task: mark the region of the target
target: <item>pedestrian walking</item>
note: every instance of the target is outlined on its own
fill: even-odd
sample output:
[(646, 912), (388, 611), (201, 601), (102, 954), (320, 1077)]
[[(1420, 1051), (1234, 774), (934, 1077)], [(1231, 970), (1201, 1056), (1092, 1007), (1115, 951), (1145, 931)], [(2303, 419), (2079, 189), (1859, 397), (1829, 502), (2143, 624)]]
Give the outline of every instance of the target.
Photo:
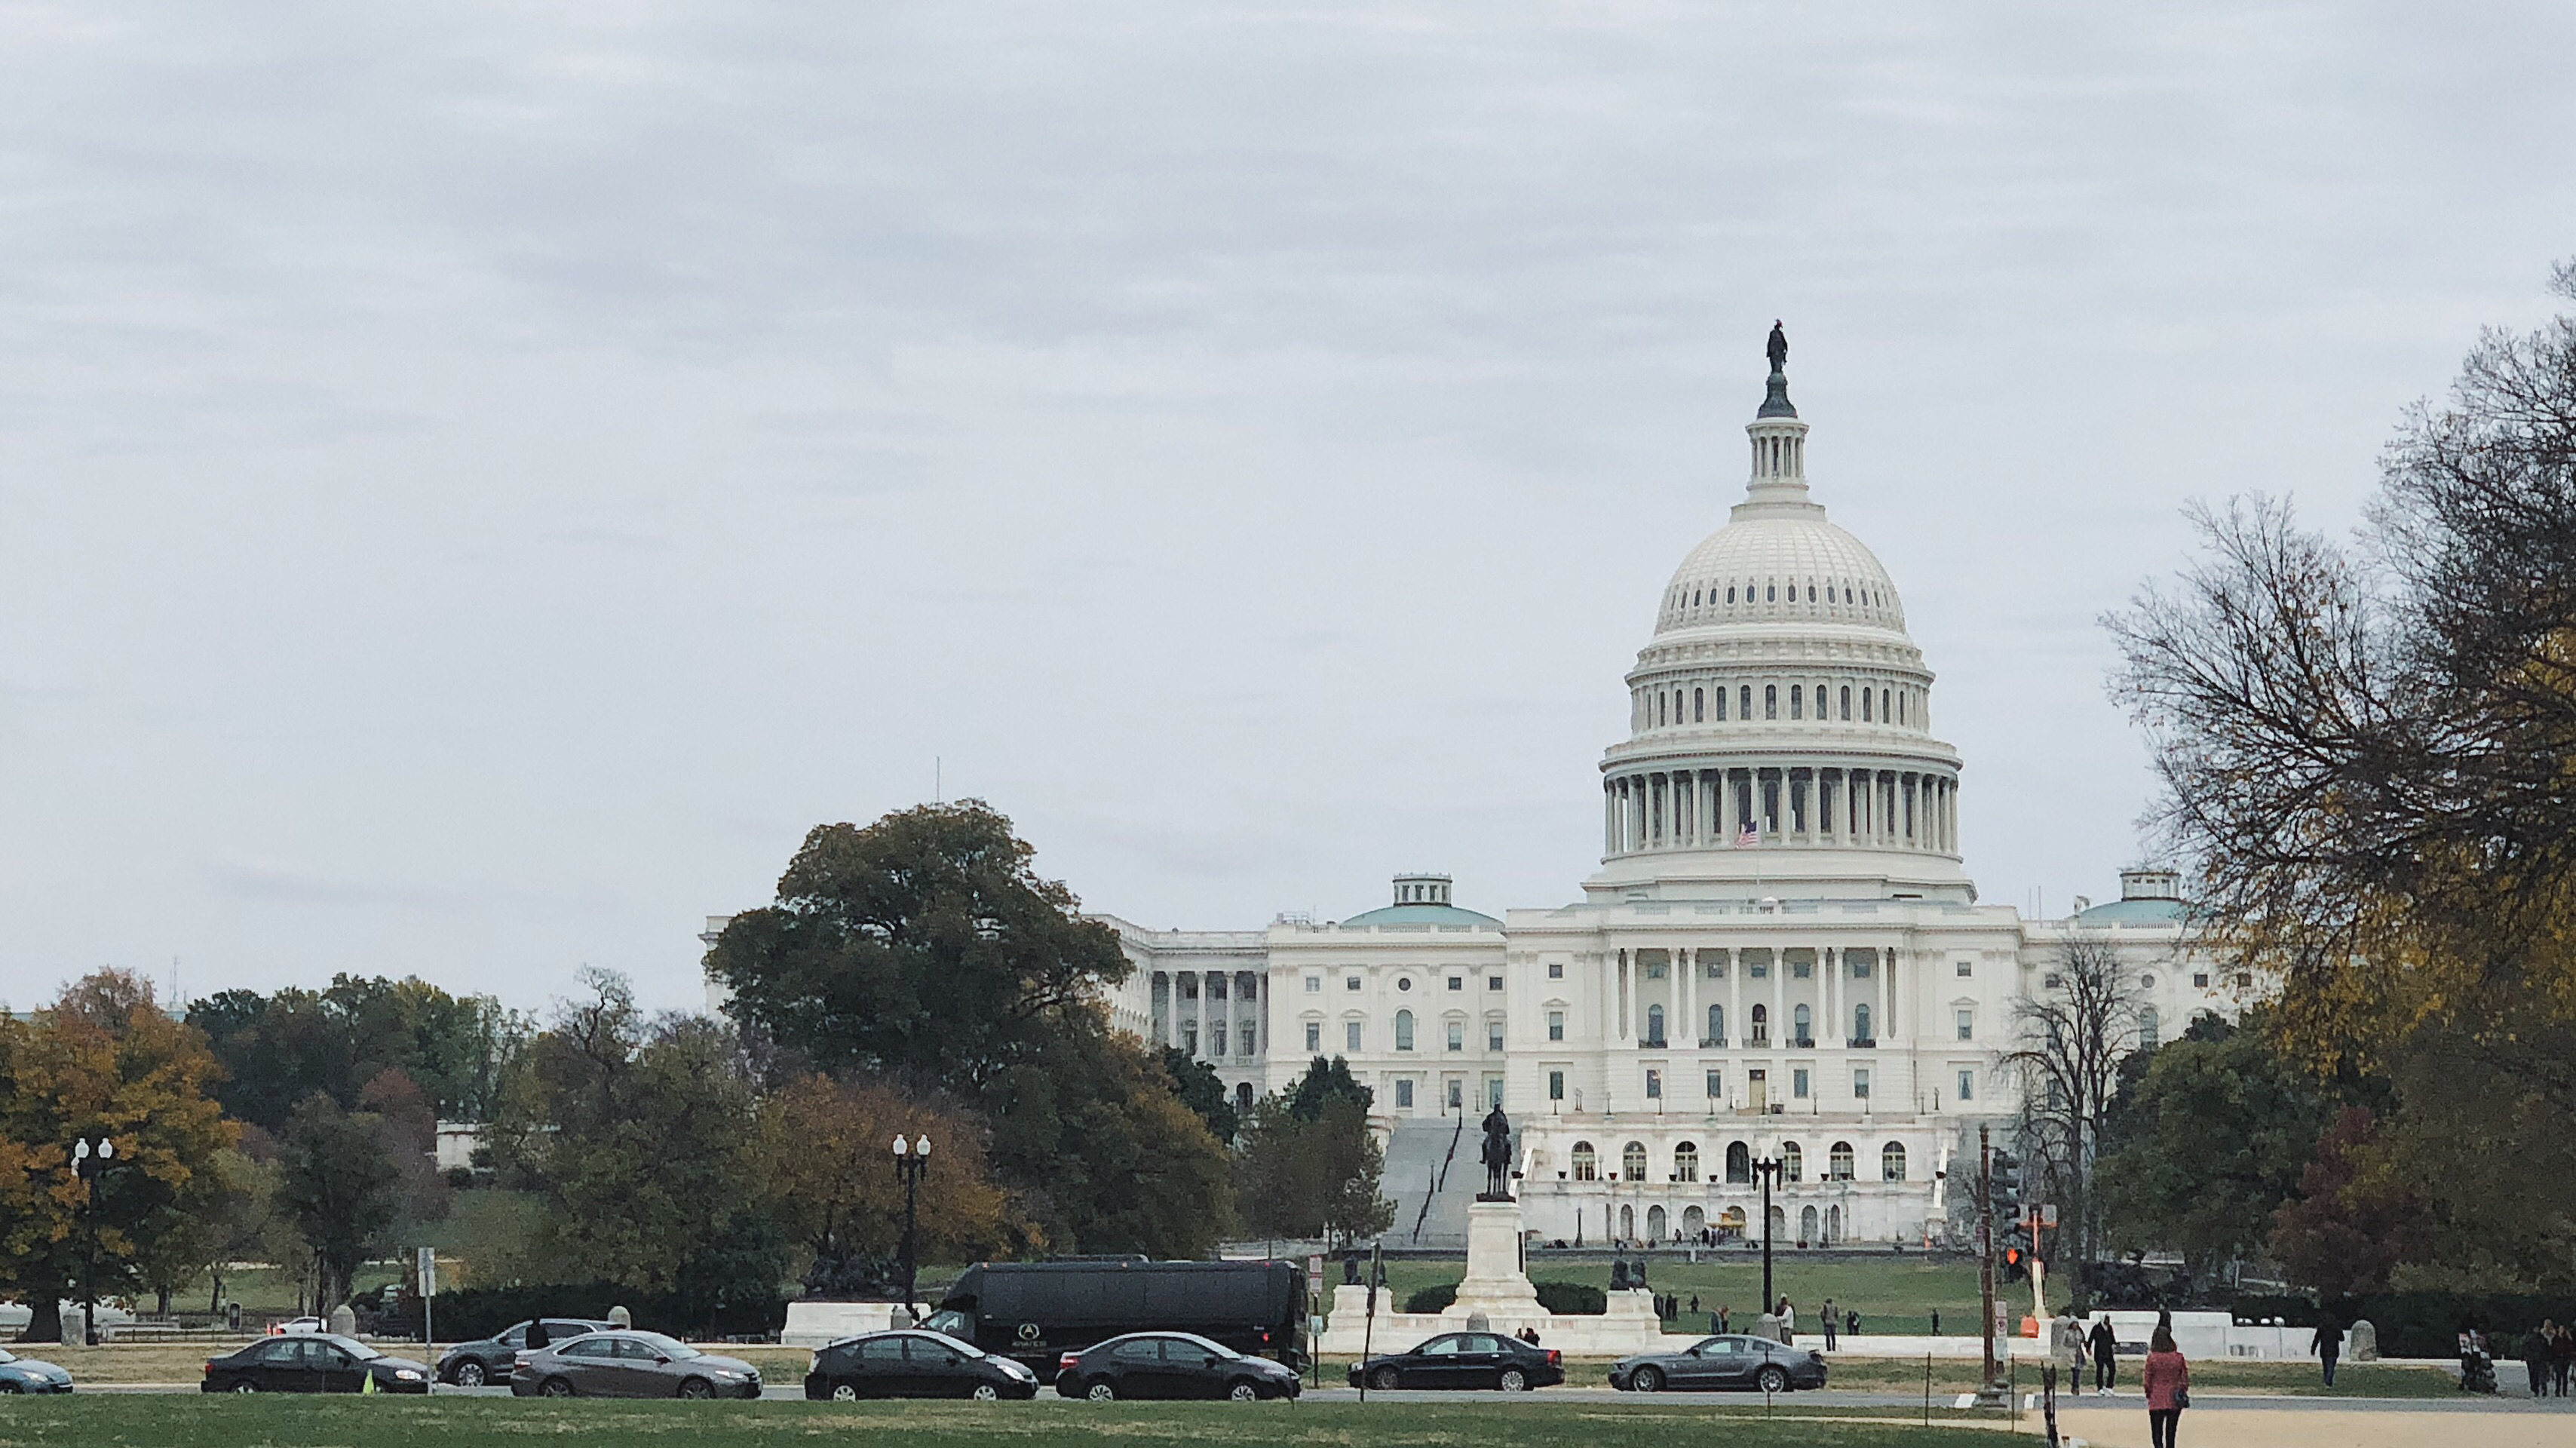
[(1932, 1308), (1929, 1315), (1931, 1335), (1938, 1336), (1941, 1332), (1941, 1317), (1938, 1308)]
[(2057, 1369), (2056, 1380), (2070, 1396), (2080, 1392), (2085, 1353), (2085, 1338), (2082, 1326), (2067, 1309), (2049, 1321), (2050, 1362)]
[(1856, 1336), (1860, 1333), (1860, 1315), (1856, 1309), (1846, 1309), (1844, 1327), (1845, 1334)]
[(2576, 1330), (2569, 1325), (2558, 1325), (2553, 1344), (2553, 1373), (2554, 1395), (2563, 1398), (2568, 1396), (2571, 1369), (2576, 1369)]
[(1692, 1315), (1698, 1315), (1702, 1310), (1700, 1297), (1694, 1293), (1690, 1298), (1689, 1311)]
[(2154, 1333), (2142, 1371), (2142, 1385), (2146, 1395), (2152, 1448), (2175, 1448), (2179, 1415), (2188, 1405), (2189, 1369), (2168, 1327), (2158, 1327)]
[(2312, 1336), (2311, 1349), (2321, 1360), (2324, 1387), (2334, 1387), (2337, 1361), (2345, 1333), (2331, 1310), (2322, 1314)]
[(1776, 1312), (1779, 1320), (1781, 1336), (1780, 1341), (1785, 1345), (1793, 1345), (1796, 1317), (1794, 1306), (1784, 1294), (1778, 1301)]
[(2530, 1396), (2536, 1399), (2543, 1397), (2550, 1383), (2554, 1341), (2554, 1324), (2545, 1321), (2541, 1328), (2525, 1333), (2523, 1339), (2523, 1354)]
[(1835, 1351), (1837, 1344), (1838, 1320), (1832, 1300), (1828, 1298), (1823, 1301), (1820, 1310), (1820, 1324), (1824, 1335), (1826, 1352)]
[(2108, 1315), (2104, 1313), (2098, 1317), (2091, 1330), (2088, 1343), (2094, 1366), (2095, 1392), (2098, 1397), (2111, 1397), (2115, 1383), (2117, 1339)]

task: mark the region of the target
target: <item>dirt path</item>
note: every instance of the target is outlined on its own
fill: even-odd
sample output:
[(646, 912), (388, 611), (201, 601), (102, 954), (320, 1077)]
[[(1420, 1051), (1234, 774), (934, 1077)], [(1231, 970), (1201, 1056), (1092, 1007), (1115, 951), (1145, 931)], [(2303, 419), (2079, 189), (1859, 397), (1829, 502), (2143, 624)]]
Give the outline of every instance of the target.
[[(2179, 1422), (2178, 1442), (2185, 1448), (2576, 1448), (2576, 1412), (2498, 1411), (2473, 1413), (2397, 1409), (2371, 1410), (2234, 1407), (2187, 1409)], [(2080, 1436), (2099, 1448), (2149, 1448), (2148, 1427), (2144, 1409), (2133, 1407), (2060, 1409), (2060, 1433)]]

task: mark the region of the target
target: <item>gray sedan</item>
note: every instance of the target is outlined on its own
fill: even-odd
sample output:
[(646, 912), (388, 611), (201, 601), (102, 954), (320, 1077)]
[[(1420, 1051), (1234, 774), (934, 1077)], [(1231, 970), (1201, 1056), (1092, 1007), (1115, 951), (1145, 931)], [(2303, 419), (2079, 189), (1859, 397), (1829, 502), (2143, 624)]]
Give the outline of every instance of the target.
[(518, 1353), (510, 1378), (514, 1396), (659, 1398), (760, 1398), (763, 1388), (758, 1368), (740, 1359), (709, 1354), (661, 1333), (617, 1330), (580, 1336), (557, 1346)]

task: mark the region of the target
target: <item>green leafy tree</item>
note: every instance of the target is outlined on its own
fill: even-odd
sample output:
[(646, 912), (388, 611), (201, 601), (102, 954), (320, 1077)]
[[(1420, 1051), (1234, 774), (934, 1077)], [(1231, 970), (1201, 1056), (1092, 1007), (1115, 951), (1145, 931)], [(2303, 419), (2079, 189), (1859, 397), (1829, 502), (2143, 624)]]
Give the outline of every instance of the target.
[(2178, 1250), (2196, 1277), (2208, 1281), (2226, 1264), (2263, 1246), (2275, 1211), (2296, 1192), (2303, 1167), (2327, 1118), (2328, 1104), (2315, 1082), (2268, 1046), (2260, 1013), (2235, 1029), (2212, 1016), (2195, 1021), (2182, 1037), (2152, 1051), (2142, 1074), (2114, 1102), (2096, 1175), (2108, 1241), (2123, 1250)]
[(203, 1030), (226, 1069), (217, 1094), (234, 1117), (277, 1134), (299, 1103), (318, 1090), (348, 1109), (358, 1109), (366, 1086), (387, 1070), (400, 1071), (418, 1085), (435, 1116), (478, 1122), (490, 1119), (501, 1080), (530, 1031), (528, 1022), (489, 997), (457, 997), (415, 978), (397, 980), (341, 974), (323, 991), (288, 988), (270, 996), (234, 989), (197, 1001), (189, 1008), (188, 1021)]
[(1328, 1103), (1336, 1098), (1354, 1100), (1364, 1114), (1373, 1106), (1373, 1091), (1354, 1078), (1344, 1058), (1336, 1056), (1329, 1059), (1319, 1056), (1312, 1059), (1306, 1072), (1284, 1093), (1286, 1109), (1300, 1121), (1314, 1121), (1321, 1117)]
[(1344, 1060), (1317, 1058), (1295, 1086), (1257, 1103), (1245, 1125), (1236, 1159), (1237, 1196), (1249, 1227), (1268, 1236), (1296, 1238), (1322, 1237), (1347, 1242), (1382, 1233), (1393, 1223), (1393, 1205), (1382, 1197), (1383, 1152), (1367, 1122), (1372, 1095), (1351, 1076)]
[(1233, 1142), (1239, 1129), (1238, 1115), (1222, 1080), (1211, 1065), (1178, 1048), (1163, 1047), (1159, 1058), (1164, 1069), (1174, 1082), (1177, 1095), (1207, 1126), (1212, 1135), (1221, 1142)]
[(1140, 1252), (1160, 1257), (1200, 1257), (1226, 1235), (1234, 1220), (1228, 1155), (1201, 1119), (1180, 1101), (1157, 1059), (1134, 1037), (1097, 1028), (1059, 1034), (1041, 1054), (1011, 1066), (980, 1093), (995, 1169), (1017, 1189), (1047, 1240), (1062, 1249), (1089, 1252)]
[(357, 1267), (383, 1252), (386, 1232), (398, 1218), (401, 1174), (385, 1148), (379, 1119), (372, 1113), (346, 1111), (326, 1093), (316, 1091), (294, 1109), (281, 1142), (277, 1209), (311, 1251), (319, 1306), (346, 1301)]

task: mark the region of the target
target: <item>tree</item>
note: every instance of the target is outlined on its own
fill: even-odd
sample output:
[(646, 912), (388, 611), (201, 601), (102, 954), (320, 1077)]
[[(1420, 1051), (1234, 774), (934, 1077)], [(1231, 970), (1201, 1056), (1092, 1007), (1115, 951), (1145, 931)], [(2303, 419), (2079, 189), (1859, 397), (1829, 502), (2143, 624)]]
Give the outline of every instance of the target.
[(2004, 1066), (2018, 1075), (2022, 1085), (2022, 1140), (2044, 1200), (2059, 1205), (2062, 1252), (2077, 1268), (2080, 1292), (2082, 1265), (2095, 1259), (2099, 1233), (2092, 1178), (2121, 1062), (2139, 1047), (2139, 997), (2135, 974), (2108, 940), (2092, 934), (2074, 933), (2057, 943), (2040, 990), (2015, 1001), (2018, 1044), (2002, 1058)]
[(139, 1263), (187, 1253), (169, 1237), (190, 1231), (195, 1218), (215, 1212), (224, 1192), (217, 1160), (239, 1137), (207, 1092), (219, 1069), (201, 1034), (166, 1015), (155, 1004), (149, 984), (131, 973), (109, 970), (83, 977), (32, 1018), (0, 1017), (0, 1275), (31, 1304), (28, 1341), (59, 1337), (59, 1301), (78, 1281), (87, 1243), (87, 1186), (70, 1172), (72, 1141), (106, 1136), (115, 1142), (120, 1166), (96, 1180), (96, 1232), (103, 1289), (134, 1284)]
[(2317, 1143), (2314, 1157), (2302, 1170), (2298, 1197), (2281, 1205), (2274, 1213), (2270, 1245), (2291, 1283), (2316, 1290), (2328, 1300), (2389, 1289), (2391, 1272), (2406, 1260), (2424, 1255), (2424, 1240), (2432, 1230), (2431, 1214), (2420, 1193), (2387, 1169), (2384, 1151), (2377, 1150), (2378, 1122), (2367, 1107), (2342, 1107)]
[(1160, 1052), (1161, 1065), (1175, 1083), (1176, 1094), (1207, 1126), (1211, 1134), (1220, 1142), (1232, 1142), (1239, 1129), (1238, 1116), (1223, 1082), (1212, 1066), (1182, 1049), (1166, 1046)]
[[(2288, 505), (2260, 498), (2197, 514), (2207, 559), (2108, 621), (2124, 655), (2116, 686), (2149, 736), (2162, 786), (2157, 818), (2193, 869), (2219, 942), (2278, 979), (2281, 1043), (2318, 1071), (2358, 1070), (2399, 1086), (2386, 1147), (2430, 1192), (2442, 1223), (2428, 1249), (2477, 1257), (2522, 1280), (2569, 1282), (2576, 1264), (2556, 1184), (2576, 1162), (2563, 1132), (2537, 1134), (2544, 1158), (2512, 1173), (2439, 1170), (2462, 1139), (2493, 1139), (2498, 1121), (2567, 1121), (2576, 1109), (2576, 795), (2565, 782), (2576, 775), (2576, 319), (2563, 315), (2530, 335), (2485, 334), (2444, 403), (2412, 409), (2383, 459), (2379, 495), (2352, 548), (2301, 528)], [(2449, 1227), (2485, 1219), (2523, 1229), (2491, 1238)], [(2560, 266), (2555, 289), (2576, 300), (2576, 266)]]
[(2194, 1021), (2183, 1037), (2154, 1049), (2132, 1090), (2117, 1097), (2108, 1118), (2096, 1173), (2107, 1241), (2121, 1250), (2177, 1250), (2197, 1280), (2212, 1280), (2222, 1266), (2262, 1246), (2274, 1211), (2293, 1194), (2327, 1111), (2313, 1079), (2269, 1048), (2259, 1012), (2241, 1030), (2209, 1015)]
[(927, 1260), (966, 1261), (1036, 1245), (1027, 1226), (1010, 1219), (1005, 1193), (991, 1178), (983, 1122), (969, 1113), (911, 1100), (881, 1081), (839, 1081), (817, 1074), (788, 1083), (761, 1100), (752, 1151), (755, 1187), (762, 1206), (794, 1246), (820, 1262), (860, 1255), (882, 1258), (898, 1251), (904, 1207), (889, 1148), (895, 1134), (932, 1139), (935, 1148), (919, 1189), (921, 1255)]
[(727, 1012), (806, 1052), (821, 1069), (891, 1075), (918, 1089), (944, 1089), (971, 1098), (1011, 1068), (1047, 1054), (1072, 1018), (1092, 1009), (1101, 990), (1124, 979), (1130, 968), (1108, 926), (1082, 918), (1068, 888), (1034, 875), (1031, 848), (1013, 835), (1009, 821), (978, 801), (898, 811), (869, 826), (825, 825), (811, 831), (777, 886), (777, 905), (735, 915), (707, 957), (710, 974), (734, 992)]
[(527, 1021), (488, 997), (457, 997), (415, 978), (396, 980), (341, 974), (323, 991), (288, 988), (266, 997), (248, 990), (228, 990), (193, 1003), (188, 1020), (204, 1031), (227, 1072), (217, 1091), (229, 1113), (273, 1133), (282, 1131), (293, 1108), (315, 1091), (325, 1092), (346, 1109), (358, 1109), (365, 1086), (387, 1070), (399, 1070), (419, 1086), (435, 1117), (478, 1122), (490, 1119), (503, 1075), (531, 1032)]
[(1019, 1193), (1048, 1241), (1061, 1249), (1088, 1252), (1141, 1252), (1160, 1257), (1198, 1257), (1223, 1238), (1234, 1222), (1228, 1153), (1198, 1116), (1182, 1104), (1157, 1059), (1134, 1037), (1096, 1027), (1058, 1035), (1041, 1054), (1009, 1068), (980, 1094), (996, 1169)]
[(400, 1172), (385, 1150), (378, 1119), (371, 1113), (346, 1111), (327, 1093), (316, 1091), (294, 1109), (281, 1143), (278, 1209), (313, 1254), (318, 1308), (345, 1302), (357, 1268), (385, 1249), (384, 1234), (397, 1218)]
[(1383, 1153), (1367, 1123), (1372, 1094), (1352, 1077), (1344, 1060), (1317, 1057), (1295, 1085), (1256, 1104), (1245, 1125), (1236, 1159), (1237, 1199), (1243, 1204), (1248, 1226), (1274, 1237), (1336, 1239), (1346, 1242), (1384, 1232), (1393, 1222), (1393, 1205), (1382, 1197)]

